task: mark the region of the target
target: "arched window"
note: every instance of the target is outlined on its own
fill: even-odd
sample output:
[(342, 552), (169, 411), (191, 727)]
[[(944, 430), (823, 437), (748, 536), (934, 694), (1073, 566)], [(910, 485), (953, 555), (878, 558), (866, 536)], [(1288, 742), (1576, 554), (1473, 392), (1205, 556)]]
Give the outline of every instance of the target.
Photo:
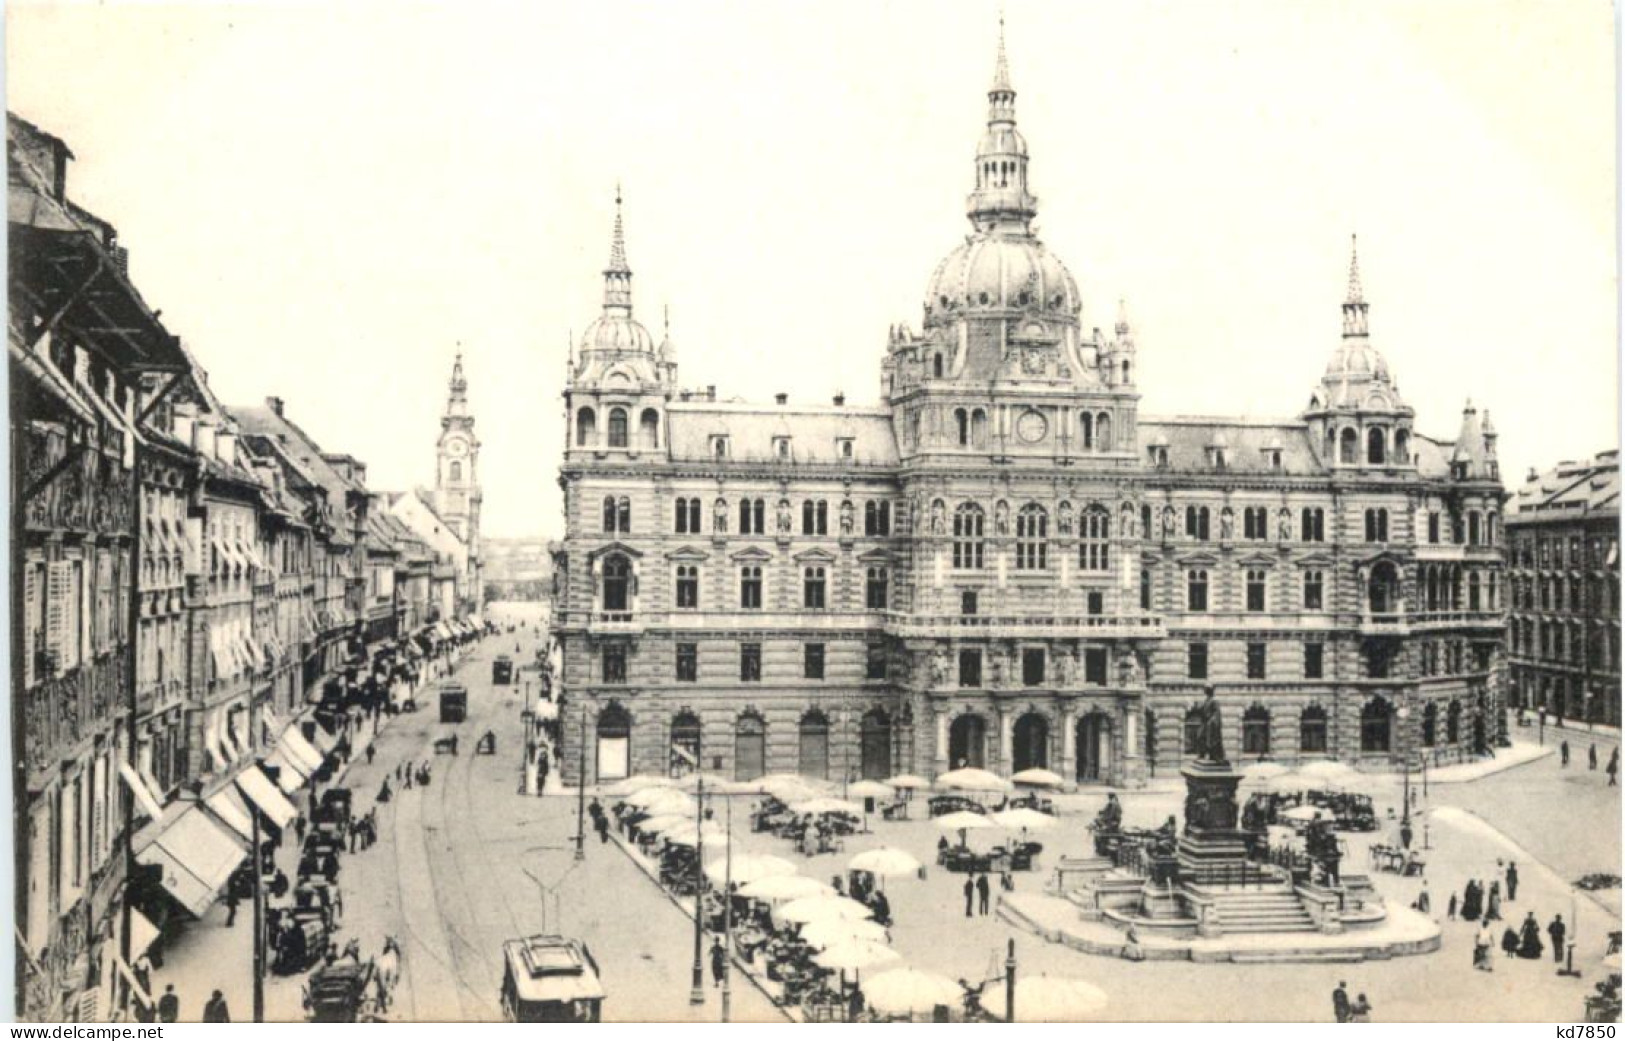
[(820, 712), (815, 710), (807, 713), (800, 721), (799, 738), (798, 772), (803, 776), (825, 780), (829, 774), (829, 747), (830, 727), (828, 719)]
[(1474, 570), (1468, 573), (1468, 611), (1478, 611), (1482, 610), (1481, 597), (1481, 582), (1478, 570)]
[(629, 610), (631, 587), (631, 570), (630, 563), (624, 555), (614, 554), (605, 558), (602, 567), (603, 586), (602, 599), (602, 609), (606, 612), (624, 612)]
[(1248, 569), (1245, 574), (1245, 586), (1246, 608), (1248, 612), (1264, 612), (1267, 608), (1267, 572), (1263, 569)]
[(1153, 539), (1153, 510), (1149, 504), (1141, 505), (1140, 518), (1140, 528), (1139, 537), (1148, 540)]
[(617, 529), (617, 514), (615, 497), (607, 496), (603, 499), (602, 510), (602, 530), (606, 533), (614, 533)]
[(892, 763), (891, 750), (891, 722), (884, 709), (876, 708), (864, 714), (860, 722), (861, 778), (868, 780), (881, 780), (890, 775)]
[(766, 772), (766, 742), (765, 725), (761, 717), (752, 712), (740, 716), (736, 722), (735, 780), (751, 780), (761, 776)]
[(957, 445), (962, 446), (968, 446), (970, 439), (969, 415), (964, 408), (954, 409), (954, 417), (957, 434)]
[(452, 461), (449, 465), (449, 480), (452, 482), (460, 482), (462, 479), (462, 464), (458, 461)]
[(700, 516), (701, 504), (699, 498), (680, 498), (676, 500), (675, 519), (675, 531), (680, 534), (698, 534), (702, 532)]
[(610, 448), (628, 448), (628, 419), (626, 409), (617, 407), (610, 410), (608, 422), (608, 443)]
[(1393, 707), (1388, 701), (1380, 697), (1375, 697), (1366, 703), (1361, 712), (1361, 752), (1388, 753), (1391, 748), (1391, 738)]
[(1197, 540), (1206, 541), (1210, 539), (1210, 512), (1207, 506), (1187, 506), (1186, 511), (1186, 536)]
[(1481, 520), (1480, 513), (1476, 510), (1467, 512), (1467, 545), (1476, 547), (1481, 541)]
[(1370, 508), (1365, 511), (1365, 541), (1372, 543), (1384, 543), (1388, 541), (1388, 512), (1386, 508)]
[(1438, 707), (1436, 703), (1430, 702), (1424, 707), (1422, 715), (1421, 743), (1424, 748), (1432, 748), (1437, 744), (1438, 730)]
[(1393, 455), (1395, 463), (1403, 466), (1410, 462), (1409, 438), (1409, 432), (1402, 428), (1395, 431)]
[(1047, 552), (1048, 516), (1043, 507), (1035, 503), (1031, 503), (1021, 509), (1017, 518), (1016, 566), (1018, 570), (1041, 570), (1047, 568)]
[(1206, 611), (1208, 607), (1208, 574), (1205, 569), (1195, 568), (1187, 571), (1187, 593), (1186, 610), (1191, 611)]
[(674, 717), (671, 726), (669, 765), (669, 776), (680, 778), (700, 770), (702, 729), (700, 719), (691, 712), (684, 711)]
[(971, 418), (971, 434), (973, 446), (979, 448), (985, 447), (986, 441), (987, 413), (982, 409), (978, 408), (972, 411)]
[(1242, 726), (1242, 751), (1244, 755), (1266, 756), (1270, 750), (1270, 729), (1271, 717), (1269, 711), (1261, 704), (1255, 703), (1243, 713)]
[(659, 449), (659, 414), (653, 409), (644, 409), (640, 417), (640, 430), (641, 446), (650, 449)]
[(1372, 567), (1368, 581), (1368, 611), (1372, 616), (1395, 614), (1399, 609), (1399, 583), (1396, 568), (1390, 561), (1383, 560)]
[(1080, 523), (1080, 534), (1083, 540), (1080, 546), (1079, 569), (1090, 571), (1109, 571), (1110, 527), (1110, 515), (1102, 505), (1092, 505), (1086, 509)]
[(1109, 414), (1102, 412), (1096, 417), (1095, 426), (1095, 438), (1097, 451), (1106, 452), (1112, 450), (1111, 418)]
[(1079, 418), (1079, 442), (1081, 447), (1086, 450), (1093, 450), (1094, 444), (1094, 422), (1093, 415), (1088, 412), (1081, 412)]
[(1345, 465), (1354, 465), (1358, 463), (1358, 434), (1354, 428), (1350, 427), (1342, 430), (1340, 438), (1339, 462)]
[(1326, 753), (1328, 746), (1328, 737), (1327, 714), (1324, 708), (1317, 704), (1311, 704), (1304, 710), (1300, 720), (1300, 751), (1304, 753)]
[(1050, 740), (1049, 723), (1046, 717), (1036, 712), (1028, 712), (1015, 721), (1012, 736), (1012, 761), (1010, 765), (1012, 772), (1019, 772), (1030, 769), (1049, 769), (1049, 750)]
[(584, 407), (578, 410), (576, 428), (576, 443), (578, 447), (589, 447), (596, 439), (596, 418), (594, 409)]
[(599, 713), (596, 726), (597, 750), (597, 779), (601, 781), (622, 779), (630, 775), (631, 755), (630, 740), (633, 720), (623, 707), (613, 703)]
[(985, 513), (979, 505), (972, 503), (963, 503), (956, 508), (954, 518), (952, 560), (954, 569), (967, 570), (984, 568), (984, 557)]
[(1461, 727), (1462, 707), (1460, 701), (1452, 700), (1448, 705), (1446, 724), (1446, 739), (1449, 744), (1458, 744), (1461, 739)]
[(630, 499), (624, 496), (617, 499), (617, 529), (619, 533), (630, 533), (631, 524)]
[(941, 378), (944, 372), (943, 357), (939, 352), (933, 356), (933, 376), (937, 378)]
[(1380, 427), (1371, 427), (1367, 433), (1367, 460), (1369, 465), (1383, 465), (1386, 461), (1386, 444), (1385, 431)]

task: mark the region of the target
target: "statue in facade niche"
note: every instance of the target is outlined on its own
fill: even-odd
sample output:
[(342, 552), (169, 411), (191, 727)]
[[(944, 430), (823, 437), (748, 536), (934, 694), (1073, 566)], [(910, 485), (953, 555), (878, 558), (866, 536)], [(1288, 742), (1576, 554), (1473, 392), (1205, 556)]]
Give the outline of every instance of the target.
[(1220, 538), (1224, 541), (1232, 540), (1234, 536), (1234, 514), (1231, 507), (1227, 506), (1222, 509), (1220, 517)]
[(934, 687), (942, 687), (948, 684), (950, 676), (950, 661), (948, 651), (944, 648), (939, 648), (935, 653), (932, 660), (932, 682)]
[(1173, 537), (1175, 524), (1175, 513), (1174, 509), (1170, 504), (1164, 507), (1162, 514), (1162, 535), (1163, 539), (1169, 539)]
[(1072, 531), (1073, 513), (1073, 508), (1070, 502), (1063, 500), (1059, 505), (1057, 512), (1057, 530), (1060, 535), (1070, 535)]
[(994, 650), (990, 653), (989, 670), (989, 681), (988, 686), (992, 688), (1003, 688), (1005, 680), (1005, 659), (1002, 651)]
[(1009, 507), (1007, 501), (999, 500), (995, 508), (994, 528), (996, 536), (1007, 536), (1009, 529)]
[(931, 510), (931, 533), (938, 536), (945, 534), (945, 503), (940, 499), (933, 502)]
[(1137, 537), (1137, 523), (1134, 506), (1131, 502), (1124, 502), (1121, 508), (1120, 532), (1123, 537), (1132, 539)]
[(1125, 687), (1137, 686), (1140, 680), (1140, 670), (1137, 655), (1133, 652), (1125, 652), (1120, 656), (1118, 665), (1119, 677), (1119, 685)]
[(714, 503), (713, 530), (715, 534), (726, 534), (728, 527), (729, 508), (726, 500), (719, 498)]
[(1053, 683), (1058, 688), (1065, 688), (1069, 681), (1069, 669), (1070, 655), (1063, 652), (1055, 655), (1053, 666)]
[(1283, 506), (1278, 513), (1278, 537), (1281, 542), (1290, 541), (1292, 537), (1292, 530), (1291, 511)]
[(842, 536), (852, 536), (854, 529), (855, 508), (851, 500), (843, 500), (840, 509), (840, 532)]
[(777, 529), (780, 534), (790, 534), (792, 529), (792, 510), (789, 500), (780, 498), (777, 508)]

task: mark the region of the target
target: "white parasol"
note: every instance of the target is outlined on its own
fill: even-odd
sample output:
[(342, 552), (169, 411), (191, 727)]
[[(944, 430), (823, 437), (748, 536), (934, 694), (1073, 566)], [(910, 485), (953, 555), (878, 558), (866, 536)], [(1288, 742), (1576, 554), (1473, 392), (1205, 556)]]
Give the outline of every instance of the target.
[(910, 854), (902, 850), (888, 847), (883, 847), (856, 854), (849, 862), (849, 869), (866, 871), (883, 878), (916, 874), (921, 866), (920, 862)]
[(605, 789), (605, 793), (609, 795), (630, 795), (644, 789), (667, 788), (673, 787), (676, 782), (668, 778), (651, 775), (634, 775), (614, 783)]
[(773, 914), (779, 922), (810, 922), (830, 918), (863, 920), (870, 917), (873, 912), (865, 905), (841, 896), (818, 896), (793, 900), (776, 909)]
[(790, 804), (789, 809), (794, 813), (811, 815), (844, 814), (855, 816), (863, 816), (864, 810), (861, 805), (829, 797), (820, 797)]
[(922, 790), (931, 788), (931, 782), (922, 776), (910, 774), (900, 774), (887, 779), (884, 783), (893, 789), (916, 790)]
[(1029, 808), (1024, 807), (999, 812), (992, 815), (992, 820), (1006, 829), (1024, 831), (1044, 831), (1055, 827), (1058, 822), (1054, 817)]
[(874, 921), (850, 919), (822, 919), (802, 924), (799, 930), (799, 938), (809, 946), (817, 950), (823, 950), (841, 943), (857, 940), (886, 943), (888, 938), (886, 928)]
[(847, 794), (850, 798), (863, 799), (882, 799), (890, 797), (893, 792), (891, 787), (880, 782), (869, 780), (865, 780), (848, 785)]
[(968, 811), (957, 811), (935, 819), (934, 824), (941, 830), (947, 832), (995, 828), (999, 826), (986, 816)]
[(1005, 792), (1011, 789), (1010, 783), (987, 770), (975, 768), (962, 768), (947, 772), (938, 776), (935, 782), (936, 788), (990, 792)]
[(902, 957), (891, 947), (870, 940), (852, 939), (831, 946), (813, 956), (813, 961), (822, 967), (844, 971), (864, 969), (898, 960)]
[(1300, 805), (1283, 811), (1280, 816), (1285, 819), (1304, 822), (1320, 820), (1329, 816), (1326, 810), (1318, 806), (1306, 805)]
[(1046, 788), (1062, 788), (1065, 784), (1064, 778), (1052, 771), (1040, 768), (1032, 768), (1015, 773), (1010, 779), (1012, 783), (1022, 786)]
[(869, 978), (862, 988), (870, 1007), (885, 1015), (909, 1015), (929, 1013), (940, 1006), (959, 1008), (964, 995), (958, 984), (946, 977), (910, 968), (898, 968), (884, 971)]
[(721, 885), (731, 876), (732, 881), (742, 886), (762, 879), (795, 876), (799, 870), (796, 865), (782, 858), (769, 854), (746, 854), (733, 857), (731, 867), (725, 859), (713, 860), (706, 865), (705, 874), (714, 884)]
[(1082, 981), (1042, 976), (1018, 977), (1015, 987), (1014, 1003), (1015, 1021), (1020, 1022), (1074, 1022), (1095, 1017), (1104, 1011), (1108, 1002), (1106, 994), (1097, 987)]
[(795, 875), (760, 877), (740, 887), (739, 894), (751, 899), (775, 903), (835, 895), (833, 889), (828, 885), (810, 877)]

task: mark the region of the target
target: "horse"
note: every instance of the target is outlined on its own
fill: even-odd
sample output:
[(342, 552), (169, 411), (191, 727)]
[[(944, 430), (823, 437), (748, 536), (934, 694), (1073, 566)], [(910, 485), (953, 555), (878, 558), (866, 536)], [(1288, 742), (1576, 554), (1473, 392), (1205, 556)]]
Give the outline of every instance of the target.
[(383, 1008), (388, 1008), (392, 992), (400, 977), (401, 953), (398, 943), (392, 936), (385, 938), (382, 954), (374, 960), (381, 991)]

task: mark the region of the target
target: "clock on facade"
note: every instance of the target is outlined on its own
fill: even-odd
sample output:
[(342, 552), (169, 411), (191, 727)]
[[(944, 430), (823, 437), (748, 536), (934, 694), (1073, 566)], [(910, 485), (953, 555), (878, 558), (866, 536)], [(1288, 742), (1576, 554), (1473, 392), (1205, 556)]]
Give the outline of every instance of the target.
[(1027, 443), (1035, 443), (1043, 439), (1047, 431), (1047, 421), (1041, 413), (1034, 411), (1028, 411), (1019, 417), (1017, 424), (1017, 433), (1021, 440)]
[(460, 457), (466, 454), (467, 450), (467, 446), (463, 441), (454, 439), (449, 442), (447, 446), (447, 450), (448, 454), (454, 457)]

